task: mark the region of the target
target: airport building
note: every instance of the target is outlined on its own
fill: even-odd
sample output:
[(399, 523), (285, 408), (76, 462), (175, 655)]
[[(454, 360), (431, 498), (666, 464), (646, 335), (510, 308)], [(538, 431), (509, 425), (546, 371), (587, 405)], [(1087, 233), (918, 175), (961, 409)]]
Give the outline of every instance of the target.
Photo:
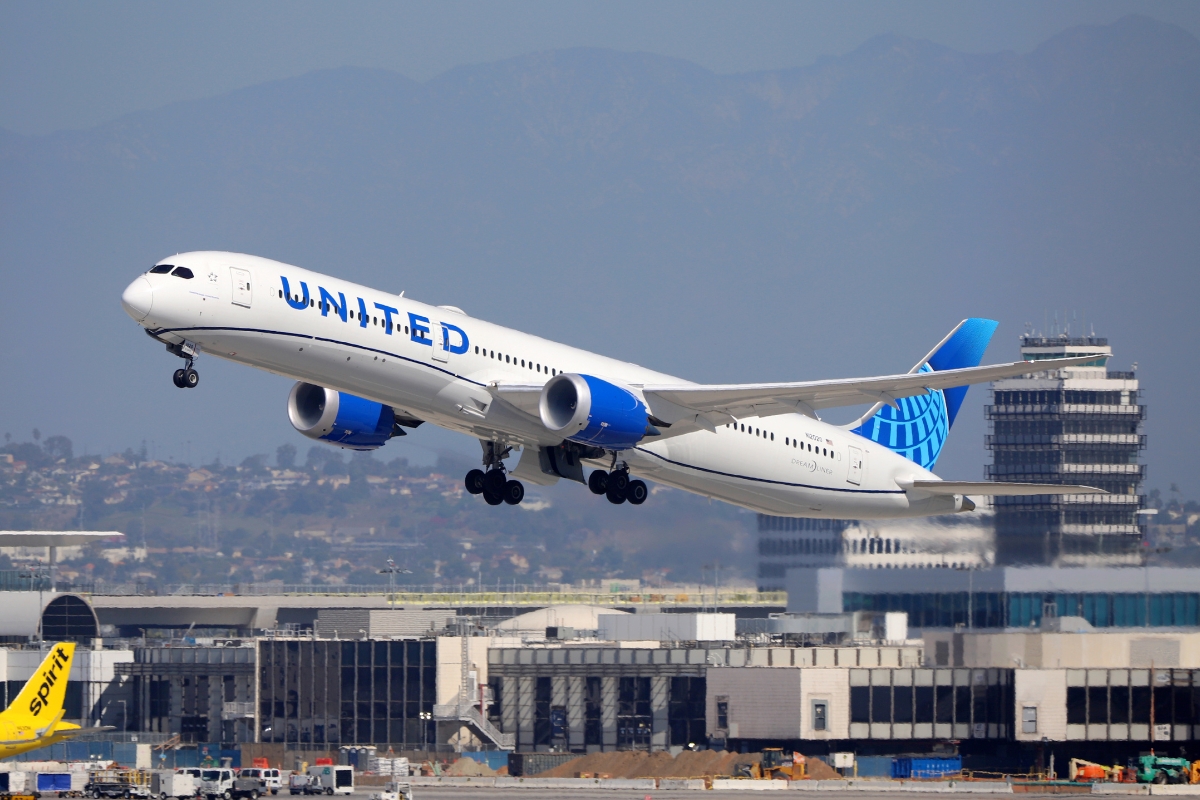
[(1143, 427), (1147, 409), (1140, 401), (1137, 373), (1111, 371), (1105, 366), (1112, 352), (1106, 338), (1026, 335), (1021, 338), (1021, 358), (1032, 361), (1095, 354), (1096, 360), (1085, 365), (997, 381), (992, 388), (992, 403), (985, 408), (990, 431), (985, 441), (994, 462), (986, 468), (989, 479), (1000, 481), (1090, 485), (1108, 491), (1103, 495), (1058, 495), (995, 498), (996, 563), (1065, 566), (1135, 565), (1141, 562), (1144, 533), (1138, 513), (1144, 504), (1141, 489), (1147, 467), (1137, 462), (1146, 442)]

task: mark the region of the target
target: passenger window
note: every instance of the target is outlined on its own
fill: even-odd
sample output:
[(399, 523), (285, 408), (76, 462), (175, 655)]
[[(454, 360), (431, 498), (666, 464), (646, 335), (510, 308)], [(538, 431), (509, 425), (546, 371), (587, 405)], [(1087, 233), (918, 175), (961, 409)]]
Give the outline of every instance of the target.
[(409, 334), (409, 328), (408, 326), (404, 326), (404, 330), (406, 335)]
[(510, 357), (506, 355), (505, 358), (505, 362), (507, 363), (511, 363), (510, 358)]
[(184, 267), (177, 267), (171, 275), (185, 279), (192, 279), (194, 276), (193, 272), (188, 268)]
[(168, 273), (173, 269), (173, 265), (165, 264), (153, 266), (149, 273), (152, 274), (164, 274)]
[(479, 352), (480, 348), (477, 346), (475, 346), (474, 350), (475, 354), (479, 354)]
[(774, 436), (773, 431), (770, 435), (770, 440), (773, 441), (774, 441)]
[(311, 299), (310, 300), (310, 308), (316, 307), (315, 306), (315, 300)]

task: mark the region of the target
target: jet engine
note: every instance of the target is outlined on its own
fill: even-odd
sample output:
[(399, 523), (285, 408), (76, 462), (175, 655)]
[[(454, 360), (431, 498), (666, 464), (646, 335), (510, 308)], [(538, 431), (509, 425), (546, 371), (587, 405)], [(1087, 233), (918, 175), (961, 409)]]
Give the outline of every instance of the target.
[(562, 373), (550, 379), (543, 388), (539, 401), (540, 418), (547, 429), (557, 432), (570, 441), (615, 450), (630, 449), (647, 435), (658, 435), (658, 431), (650, 424), (648, 410), (643, 402), (628, 389), (589, 375)]
[(300, 381), (291, 390), (288, 402), (288, 416), (293, 427), (305, 436), (344, 448), (363, 451), (377, 449), (396, 433), (396, 417), (392, 407), (352, 395)]

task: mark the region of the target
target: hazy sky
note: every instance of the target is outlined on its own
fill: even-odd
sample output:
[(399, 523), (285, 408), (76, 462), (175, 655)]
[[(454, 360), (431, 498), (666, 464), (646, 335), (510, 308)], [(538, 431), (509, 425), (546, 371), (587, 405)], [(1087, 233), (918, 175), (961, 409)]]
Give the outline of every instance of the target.
[(722, 73), (807, 65), (824, 55), (844, 54), (876, 34), (892, 33), (932, 40), (964, 52), (1026, 51), (1060, 30), (1079, 24), (1107, 24), (1128, 13), (1142, 13), (1200, 34), (1200, 3), (1166, 0), (1046, 0), (887, 2), (600, 2), (297, 2), (77, 2), (8, 0), (0, 5), (0, 127), (28, 135), (91, 126), (129, 112), (212, 95), (271, 80), (338, 66), (386, 67), (421, 81), (458, 65), (491, 61), (540, 50), (578, 46), (598, 46), (681, 57)]

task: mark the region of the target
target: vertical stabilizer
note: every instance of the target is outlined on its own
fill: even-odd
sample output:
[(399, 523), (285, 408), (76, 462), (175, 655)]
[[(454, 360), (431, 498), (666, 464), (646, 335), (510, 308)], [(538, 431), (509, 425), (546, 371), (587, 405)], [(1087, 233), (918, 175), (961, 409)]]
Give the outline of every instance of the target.
[(39, 667), (4, 713), (13, 720), (33, 724), (36, 729), (45, 729), (62, 717), (65, 692), (75, 647), (75, 643), (60, 643), (53, 646)]
[[(911, 397), (897, 399), (894, 406), (878, 403), (850, 427), (852, 432), (883, 445), (925, 468), (932, 470), (969, 388), (961, 386), (943, 390), (935, 390)], [(931, 372), (978, 366), (998, 323), (992, 320), (972, 318), (960, 323), (923, 359), (909, 372)]]

